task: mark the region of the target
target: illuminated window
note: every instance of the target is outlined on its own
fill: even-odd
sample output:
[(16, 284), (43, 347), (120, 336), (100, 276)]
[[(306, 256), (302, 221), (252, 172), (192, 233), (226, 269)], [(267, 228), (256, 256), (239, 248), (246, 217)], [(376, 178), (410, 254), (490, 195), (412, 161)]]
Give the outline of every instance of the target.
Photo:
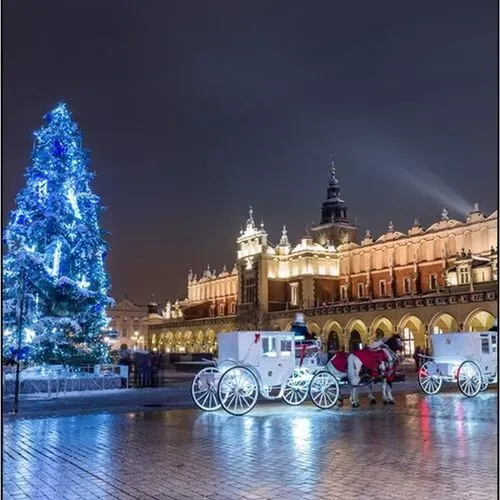
[(470, 282), (470, 276), (469, 269), (467, 266), (463, 266), (459, 268), (459, 284), (469, 284)]
[(292, 306), (298, 306), (299, 302), (298, 295), (298, 283), (290, 283), (290, 291), (291, 297), (290, 302)]
[(225, 310), (225, 306), (224, 304), (220, 304), (219, 307), (219, 315), (222, 316), (224, 315)]
[(429, 290), (433, 291), (437, 290), (437, 285), (438, 283), (436, 274), (431, 274), (429, 278)]
[(236, 303), (234, 302), (233, 301), (230, 305), (230, 312), (231, 314), (235, 314), (236, 312)]
[(386, 296), (386, 284), (385, 280), (381, 280), (380, 282), (379, 280), (379, 286), (380, 296)]
[(410, 294), (411, 292), (411, 285), (410, 278), (404, 278), (403, 284), (404, 294)]
[(363, 283), (358, 283), (358, 298), (363, 298), (364, 294), (364, 287)]
[(347, 287), (345, 286), (341, 286), (340, 289), (340, 296), (341, 300), (347, 300)]
[(415, 348), (414, 343), (414, 337), (412, 331), (408, 328), (404, 328), (403, 330), (402, 339), (404, 350), (404, 356), (409, 357), (413, 356)]
[(247, 276), (249, 277), (244, 277), (243, 282), (243, 302), (248, 303), (254, 303), (256, 299), (256, 278), (252, 275)]
[(216, 307), (213, 303), (210, 307), (210, 316), (215, 316), (215, 309)]
[(438, 326), (434, 326), (433, 329), (433, 334), (442, 334), (443, 332), (443, 330)]

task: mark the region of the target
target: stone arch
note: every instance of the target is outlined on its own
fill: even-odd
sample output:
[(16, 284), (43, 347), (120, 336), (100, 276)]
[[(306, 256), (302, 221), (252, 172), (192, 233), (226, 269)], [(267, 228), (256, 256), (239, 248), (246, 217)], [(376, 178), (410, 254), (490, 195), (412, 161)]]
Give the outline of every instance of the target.
[(184, 351), (183, 338), (183, 333), (181, 330), (177, 330), (174, 335), (173, 350), (175, 352), (182, 352)]
[(379, 316), (372, 321), (370, 328), (370, 340), (376, 340), (380, 336), (388, 338), (395, 333), (395, 329), (394, 325), (391, 320), (390, 320), (385, 316)]
[(186, 330), (183, 334), (183, 345), (186, 353), (193, 352), (193, 336), (191, 331), (190, 330)]
[(458, 322), (454, 316), (449, 313), (445, 312), (441, 312), (434, 315), (429, 324), (429, 334), (441, 333), (458, 332), (459, 328)]
[(343, 332), (342, 328), (338, 322), (334, 320), (329, 320), (325, 325), (323, 329), (322, 343), (326, 348), (327, 352), (335, 352), (344, 349), (344, 343)]
[(173, 348), (174, 340), (174, 333), (171, 331), (162, 332), (159, 338), (158, 344), (158, 348), (160, 352), (171, 352)]
[(350, 332), (349, 337), (349, 352), (351, 352), (359, 350), (362, 348), (362, 338), (360, 332), (356, 329), (354, 329)]
[(209, 327), (206, 331), (205, 336), (205, 346), (206, 352), (212, 353), (216, 351), (217, 347), (216, 336), (216, 334), (214, 330), (210, 328)]
[(361, 347), (360, 343), (361, 344), (366, 344), (368, 339), (368, 331), (365, 323), (360, 320), (356, 318), (352, 318), (349, 322), (346, 328), (348, 344), (348, 350), (351, 351), (355, 350)]
[(328, 320), (325, 324), (324, 328), (323, 329), (323, 334), (327, 336), (331, 331), (335, 331), (337, 333), (342, 333), (342, 328), (339, 322), (335, 320)]
[(191, 352), (195, 353), (199, 353), (204, 352), (203, 349), (203, 342), (204, 338), (203, 331), (199, 330), (194, 333), (193, 333), (192, 337)]
[(319, 325), (317, 323), (313, 321), (309, 321), (308, 323), (307, 321), (307, 326), (308, 332), (313, 334), (317, 337), (321, 337), (321, 329)]
[(464, 322), (464, 331), (487, 331), (494, 325), (495, 319), (494, 315), (484, 309), (478, 308), (471, 312), (467, 317)]
[(425, 326), (422, 320), (414, 314), (406, 314), (400, 321), (397, 328), (398, 333), (400, 334), (403, 341), (404, 349), (404, 356), (412, 356), (416, 346), (423, 348), (428, 347), (428, 340), (425, 329)]

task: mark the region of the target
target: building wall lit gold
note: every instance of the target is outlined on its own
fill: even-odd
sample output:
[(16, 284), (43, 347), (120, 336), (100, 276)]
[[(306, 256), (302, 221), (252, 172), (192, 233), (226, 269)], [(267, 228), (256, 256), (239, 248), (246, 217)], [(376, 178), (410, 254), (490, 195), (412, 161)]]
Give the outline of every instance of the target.
[(399, 231), (391, 221), (386, 231), (374, 239), (368, 230), (358, 244), (356, 234), (357, 228), (348, 220), (346, 203), (339, 197), (339, 182), (332, 167), (332, 177), (329, 185), (327, 199), (323, 204), (321, 224), (310, 228), (296, 245), (290, 244), (285, 226), (278, 245), (271, 245), (263, 223), (256, 226), (251, 208), (245, 225), (236, 241), (236, 262), (231, 272), (224, 269), (220, 274), (207, 268), (199, 279), (190, 271), (188, 278), (187, 299), (178, 303), (183, 317), (167, 318), (149, 327), (149, 347), (168, 352), (213, 352), (216, 348), (216, 333), (238, 329), (289, 329), (297, 311), (305, 312), (309, 330), (322, 337), (324, 347), (348, 349), (353, 343), (366, 343), (375, 337), (377, 329), (386, 334), (397, 331), (403, 336), (408, 355), (416, 345), (427, 346), (429, 333), (465, 330), (486, 330), (492, 326), (497, 311), (498, 283), (497, 210), (486, 217), (476, 204), (464, 221), (451, 219), (445, 209), (436, 222), (424, 229), (416, 219), (407, 231)]

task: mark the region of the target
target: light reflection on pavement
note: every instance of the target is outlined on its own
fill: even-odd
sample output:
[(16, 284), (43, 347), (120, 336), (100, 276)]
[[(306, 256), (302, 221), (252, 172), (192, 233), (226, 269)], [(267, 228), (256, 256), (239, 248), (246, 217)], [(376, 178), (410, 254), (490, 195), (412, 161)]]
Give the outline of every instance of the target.
[(137, 412), (110, 414), (95, 414), (6, 421), (4, 427), (4, 498), (58, 498), (217, 499), (333, 499), (441, 499), (493, 499), (497, 497), (497, 393), (488, 391), (470, 400), (458, 393), (445, 393), (434, 396), (418, 394), (396, 394), (397, 406), (366, 405), (354, 410), (347, 406), (324, 411), (309, 404), (291, 408), (284, 403), (260, 404), (245, 417), (235, 417), (222, 412), (208, 413), (187, 409), (178, 409), (161, 412)]

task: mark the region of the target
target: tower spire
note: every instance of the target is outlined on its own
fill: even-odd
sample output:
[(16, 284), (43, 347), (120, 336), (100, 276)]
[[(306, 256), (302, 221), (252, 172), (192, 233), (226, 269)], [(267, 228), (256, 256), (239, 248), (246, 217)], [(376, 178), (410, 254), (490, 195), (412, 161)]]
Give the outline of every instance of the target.
[(330, 165), (331, 177), (327, 193), (327, 199), (329, 200), (334, 199), (338, 199), (340, 190), (338, 177), (337, 179), (336, 174), (335, 162), (331, 154), (331, 167)]
[(331, 154), (330, 169), (330, 178), (327, 191), (327, 199), (322, 203), (320, 224), (312, 227), (313, 241), (323, 246), (328, 244), (336, 247), (345, 240), (352, 241), (356, 241), (356, 226), (351, 223), (347, 215), (347, 205), (340, 197), (340, 183), (337, 175), (335, 162)]

